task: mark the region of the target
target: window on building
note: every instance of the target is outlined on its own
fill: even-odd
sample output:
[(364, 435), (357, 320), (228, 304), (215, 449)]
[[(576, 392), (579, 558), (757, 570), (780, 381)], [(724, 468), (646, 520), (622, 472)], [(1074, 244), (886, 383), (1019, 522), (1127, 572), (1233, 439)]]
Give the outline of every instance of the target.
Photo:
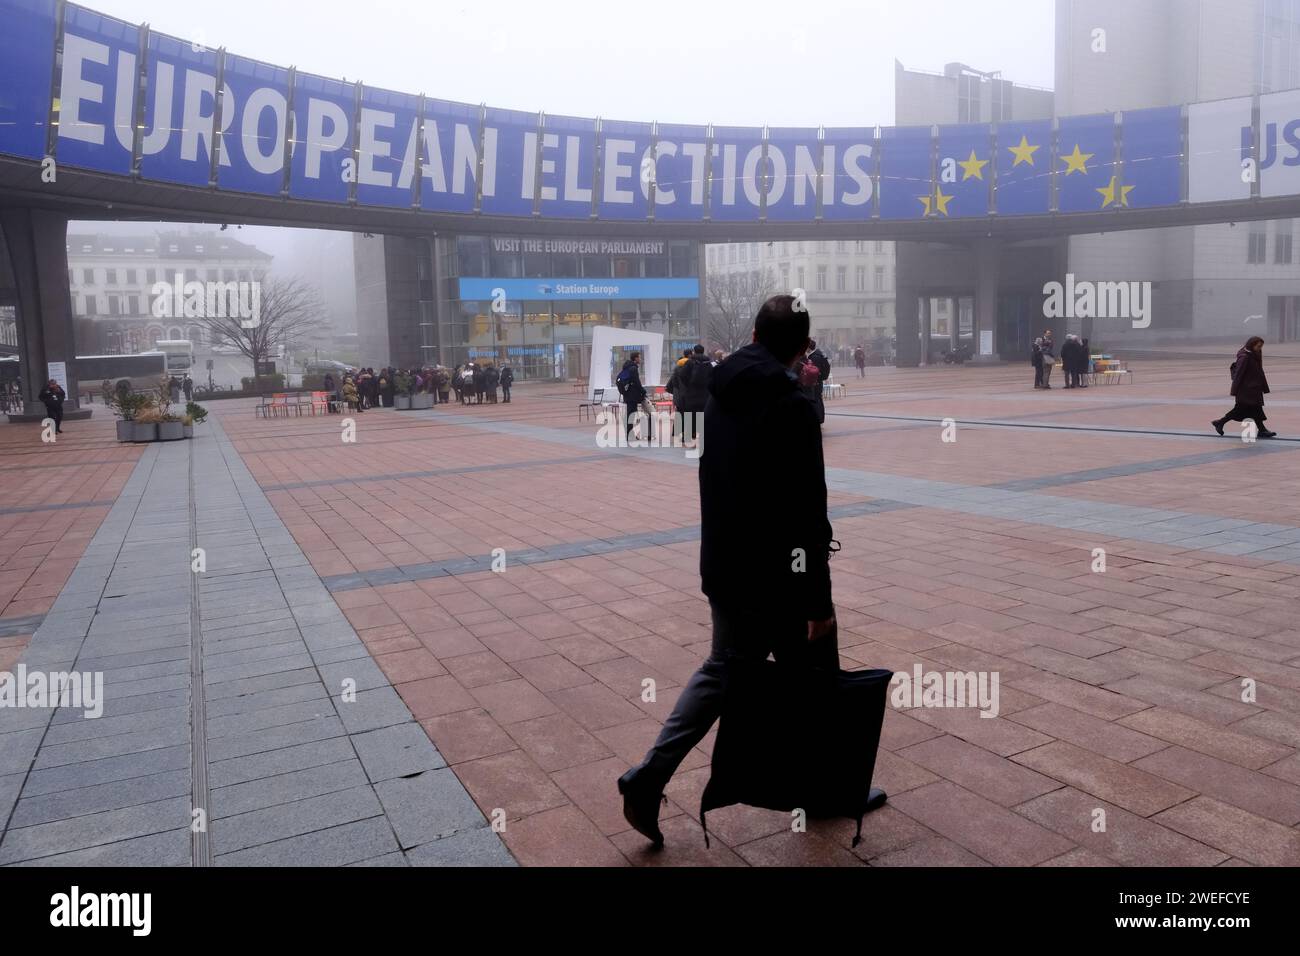
[(86, 296), (84, 314), (87, 316), (96, 316), (98, 313), (96, 296)]
[(805, 269), (803, 266), (799, 266), (797, 270), (797, 288), (804, 289), (806, 288), (805, 281)]
[(841, 292), (847, 291), (847, 283), (846, 279), (847, 273), (847, 267), (843, 266), (838, 266), (836, 276), (836, 291)]
[(885, 315), (885, 302), (876, 302), (874, 305), (875, 316), (882, 317)]
[(827, 290), (827, 266), (817, 266), (817, 291), (822, 292)]
[(878, 254), (883, 254), (885, 251), (885, 245), (884, 241), (875, 241), (875, 252)]
[(185, 270), (184, 276), (186, 282), (197, 281), (197, 269), (190, 268)]
[(83, 269), (83, 283), (89, 285), (93, 285), (95, 281), (94, 273), (94, 269)]
[(855, 241), (855, 247), (856, 253), (861, 254), (865, 252), (866, 241), (861, 240)]
[(839, 253), (843, 253), (847, 252), (847, 241), (836, 241), (836, 251)]
[(876, 266), (874, 270), (873, 283), (873, 287), (874, 291), (884, 291), (884, 275), (885, 271), (883, 266)]
[(121, 315), (120, 300), (118, 296), (114, 295), (107, 296), (108, 315), (113, 316), (117, 316)]
[(1266, 250), (1267, 240), (1266, 233), (1261, 224), (1256, 223), (1251, 226), (1248, 239), (1248, 253), (1247, 260), (1248, 264), (1263, 264), (1266, 260)]
[(738, 252), (736, 244), (730, 244), (727, 246), (728, 250), (728, 263), (733, 265), (737, 263)]
[(1274, 264), (1291, 264), (1292, 260), (1293, 228), (1291, 220), (1281, 220), (1276, 223)]
[(790, 287), (789, 279), (790, 275), (790, 267), (788, 263), (780, 263), (780, 276), (781, 288), (787, 291)]
[(855, 277), (856, 283), (855, 285), (856, 291), (866, 291), (866, 266), (857, 266), (855, 272)]

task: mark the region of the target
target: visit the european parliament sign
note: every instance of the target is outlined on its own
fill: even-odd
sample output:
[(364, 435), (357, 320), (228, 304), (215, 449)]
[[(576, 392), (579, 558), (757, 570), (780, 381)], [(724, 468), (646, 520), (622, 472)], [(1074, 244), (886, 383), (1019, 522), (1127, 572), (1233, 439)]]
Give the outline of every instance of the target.
[(600, 120), (468, 105), (287, 69), (165, 35), (68, 3), (60, 11), (53, 0), (0, 0), (0, 153), (149, 181), (307, 201), (521, 219), (699, 222), (903, 220), (1088, 213), (1300, 193), (1300, 92), (1290, 91), (1216, 102), (1077, 117), (933, 127), (710, 127)]

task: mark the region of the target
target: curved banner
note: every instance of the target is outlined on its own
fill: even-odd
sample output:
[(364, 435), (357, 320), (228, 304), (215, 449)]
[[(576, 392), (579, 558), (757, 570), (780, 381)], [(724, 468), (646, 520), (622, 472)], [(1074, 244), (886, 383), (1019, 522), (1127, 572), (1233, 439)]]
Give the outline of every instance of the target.
[(226, 53), (223, 72), (222, 129), (220, 137), (218, 185), (224, 189), (278, 196), (284, 187), (284, 164), (288, 123), (288, 98), (289, 70)]
[(539, 114), (503, 109), (489, 108), (486, 112), (484, 135), (484, 174), (482, 188), (482, 212), (506, 216), (529, 217), (533, 214), (537, 182), (538, 136)]
[(353, 151), (353, 118), (356, 108), (356, 85), (298, 72), (295, 78), (292, 120), (292, 155), (290, 193), (293, 198), (342, 203), (349, 200), (356, 173)]
[(1057, 208), (1059, 212), (1087, 212), (1126, 206), (1132, 188), (1119, 181), (1115, 164), (1115, 117), (1112, 113), (1059, 118), (1056, 162)]
[(708, 142), (706, 127), (694, 125), (658, 124), (656, 128), (656, 189), (654, 215), (655, 221), (686, 221), (697, 222), (703, 219), (705, 206), (705, 184)]
[(845, 128), (834, 127), (823, 130), (821, 170), (823, 176), (822, 219), (837, 221), (871, 219), (875, 213), (877, 143), (874, 129), (867, 128)]
[(931, 126), (886, 128), (881, 132), (880, 154), (880, 218), (885, 219), (913, 219), (931, 215), (942, 216), (947, 214), (947, 199), (935, 190), (931, 170)]
[(651, 149), (653, 141), (653, 126), (649, 123), (602, 120), (600, 131), (601, 170), (599, 179), (600, 197), (597, 209), (599, 218), (614, 220), (644, 220), (648, 215), (652, 183), (656, 192), (656, 202), (667, 208), (677, 201), (671, 183), (659, 183), (658, 163)]
[(765, 200), (765, 216), (768, 221), (813, 221), (818, 214), (820, 167), (822, 152), (817, 130), (813, 128), (785, 128), (773, 127), (768, 130), (766, 161), (767, 186)]
[(56, 25), (53, 6), (44, 0), (5, 0), (0, 6), (0, 14), (5, 25), (0, 32), (0, 111), (0, 152), (35, 159), (45, 155), (48, 124), (49, 90), (53, 69)]
[(480, 128), (480, 108), (426, 97), (424, 104), (420, 201), (423, 209), (431, 211), (465, 213), (474, 211), (477, 199)]
[(761, 218), (764, 185), (762, 173), (764, 145), (762, 128), (744, 127), (714, 127), (711, 154), (709, 201), (709, 218), (714, 221), (755, 221)]
[[(540, 198), (542, 215), (570, 219), (590, 219), (592, 214), (595, 190), (596, 140), (596, 122), (588, 118), (548, 115), (544, 116), (544, 127), (541, 137)], [(639, 162), (625, 167), (623, 161), (615, 160), (611, 167), (616, 175), (611, 178), (611, 192), (618, 192), (620, 178), (626, 188), (633, 176), (638, 183), (642, 172)]]
[(56, 153), (57, 162), (108, 173), (130, 174), (132, 166), (136, 77), (140, 41), (138, 27), (73, 5), (66, 6), (62, 61), (59, 73), (59, 102)]
[(1176, 106), (1127, 111), (1123, 113), (1121, 149), (1123, 183), (1130, 188), (1127, 205), (1134, 208), (1176, 205), (1181, 201), (1181, 173), (1183, 156), (1181, 107)]
[(993, 175), (992, 136), (989, 124), (963, 124), (939, 127), (937, 169), (935, 187), (935, 215), (946, 218), (985, 216), (989, 213)]
[(206, 188), (211, 181), (213, 140), (216, 119), (218, 56), (215, 51), (162, 34), (150, 33), (147, 60), (147, 92), (144, 114), (144, 133), (141, 149), (140, 172), (145, 178)]
[(1051, 120), (1031, 121), (999, 123), (996, 129), (996, 170), (994, 192), (995, 211), (1000, 215), (1046, 214), (1050, 207), (1052, 153), (1051, 144)]
[(358, 126), (357, 181), (356, 199), (360, 204), (407, 208), (413, 206), (414, 194), (413, 188), (419, 153), (420, 107), (419, 97), (380, 89), (363, 87)]

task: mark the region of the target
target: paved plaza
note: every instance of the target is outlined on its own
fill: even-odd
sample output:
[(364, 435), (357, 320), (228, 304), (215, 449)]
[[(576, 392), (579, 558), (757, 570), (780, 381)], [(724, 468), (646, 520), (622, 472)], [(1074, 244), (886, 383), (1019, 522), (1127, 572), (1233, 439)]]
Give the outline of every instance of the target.
[(614, 779), (643, 754), (710, 645), (708, 604), (699, 590), (697, 462), (676, 448), (600, 448), (571, 385), (518, 385), (514, 403), (355, 415), (356, 442), (344, 442), (340, 416), (257, 420), (250, 400), (216, 402), (193, 442), (120, 446), (103, 411), (42, 446), (37, 425), (0, 427), (0, 669), (102, 671), (104, 716), (85, 720), (77, 709), (0, 709), (0, 864), (325, 865), (1300, 865), (1300, 497), (1300, 357), (1269, 360), (1271, 442), (1213, 436), (1208, 423), (1228, 408), (1226, 357), (1138, 363), (1133, 384), (1034, 392), (1028, 367), (836, 370), (848, 394), (828, 404), (824, 433), (832, 525), (843, 549), (831, 561), (843, 667), (996, 673), (1001, 684), (996, 718), (972, 708), (889, 707), (875, 773), (890, 802), (865, 820), (861, 845), (850, 849), (851, 821), (815, 822), (795, 833), (788, 814), (737, 806), (710, 813), (711, 850), (697, 820), (713, 734), (681, 766), (662, 813), (667, 849), (655, 853), (624, 821)]

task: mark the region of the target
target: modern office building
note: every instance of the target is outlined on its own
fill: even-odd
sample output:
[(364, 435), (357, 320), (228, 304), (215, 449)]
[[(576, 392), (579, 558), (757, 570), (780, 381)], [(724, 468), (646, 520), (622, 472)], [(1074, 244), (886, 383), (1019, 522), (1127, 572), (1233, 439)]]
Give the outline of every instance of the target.
[(200, 281), (262, 281), (273, 257), (223, 231), (187, 229), (126, 235), (99, 234), (75, 231), (76, 223), (67, 235), (68, 275), (79, 355), (132, 354), (150, 349), (159, 340), (190, 339), (197, 347), (206, 343), (207, 335), (199, 321), (174, 314), (164, 317), (154, 314), (155, 284)]
[(600, 325), (663, 334), (665, 368), (670, 356), (700, 341), (701, 246), (694, 240), (632, 240), (539, 236), (450, 235), (433, 238), (359, 235), (354, 239), (359, 340), (363, 365), (461, 364), (466, 361), (510, 362), (520, 379), (573, 379), (588, 375), (592, 327)]
[[(1056, 108), (1058, 115), (1084, 114), (1241, 97), (1300, 87), (1300, 1), (1286, 0), (1056, 0)], [(1274, 342), (1300, 339), (1300, 250), (1295, 249), (1295, 223), (1291, 220), (1193, 226), (1069, 238), (1068, 268), (1078, 279), (1152, 281), (1153, 316), (1150, 329), (1136, 329), (1123, 320), (1094, 320), (1093, 337), (1109, 346), (1170, 345), (1192, 341), (1236, 342), (1253, 331)]]

